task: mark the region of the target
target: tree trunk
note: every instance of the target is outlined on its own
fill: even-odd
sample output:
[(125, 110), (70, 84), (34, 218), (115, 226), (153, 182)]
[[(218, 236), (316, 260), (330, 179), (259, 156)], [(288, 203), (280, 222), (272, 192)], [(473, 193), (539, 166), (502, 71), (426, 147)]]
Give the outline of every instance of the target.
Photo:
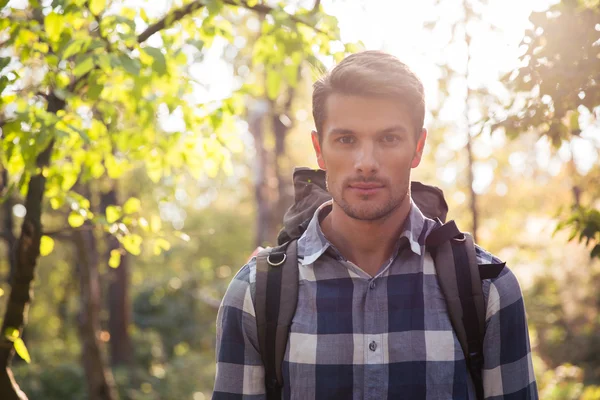
[[(10, 268), (7, 281), (10, 285), (12, 282), (16, 267), (15, 252), (15, 245), (17, 241), (14, 232), (14, 223), (13, 208), (14, 204), (12, 195), (8, 193), (3, 205), (4, 216), (3, 223), (4, 236), (7, 246), (7, 258), (9, 261)], [(0, 192), (8, 189), (8, 183), (9, 179), (7, 169), (2, 169), (2, 182), (0, 188)]]
[(89, 400), (112, 400), (117, 399), (115, 384), (110, 370), (106, 368), (102, 353), (99, 337), (100, 329), (100, 291), (98, 267), (99, 259), (96, 240), (93, 229), (73, 231), (73, 238), (76, 246), (80, 279), (81, 307), (79, 317), (79, 332), (82, 348), (81, 356), (86, 378), (89, 396)]
[[(41, 217), (42, 209), (42, 202), (45, 189), (46, 179), (43, 173), (39, 172), (31, 177), (29, 182), (25, 201), (26, 213), (22, 226), (20, 236), (16, 244), (14, 257), (15, 269), (10, 293), (7, 304), (0, 334), (0, 398), (6, 400), (27, 399), (26, 395), (21, 391), (13, 376), (10, 366), (14, 353), (13, 343), (4, 336), (7, 328), (17, 329), (21, 335), (26, 324), (29, 305), (33, 297), (33, 292), (31, 286), (34, 276), (35, 269), (40, 252), (40, 244), (42, 233)], [(49, 164), (54, 144), (53, 139), (44, 150), (37, 157), (36, 163), (39, 171), (43, 171)], [(54, 113), (64, 108), (65, 102), (51, 93), (48, 97), (47, 111)]]
[(264, 123), (268, 108), (267, 102), (258, 102), (255, 109), (249, 110), (248, 116), (250, 133), (253, 133), (256, 152), (255, 174), (254, 185), (257, 210), (256, 239), (255, 237), (256, 246), (264, 246), (271, 238), (269, 237), (270, 215), (271, 202), (270, 201), (268, 179), (268, 154), (264, 145), (265, 132)]
[[(129, 365), (132, 360), (132, 347), (128, 328), (131, 322), (131, 305), (128, 291), (129, 285), (129, 256), (125, 254), (121, 256), (121, 262), (118, 268), (109, 268), (109, 284), (108, 293), (109, 319), (108, 326), (110, 337), (110, 353), (111, 365), (115, 366), (120, 365)], [(105, 214), (107, 206), (118, 205), (118, 198), (114, 182), (113, 187), (110, 191), (101, 195), (101, 211)], [(112, 235), (106, 235), (107, 248), (105, 260), (109, 260), (111, 251), (119, 249), (119, 241)]]
[[(293, 188), (291, 177), (291, 171), (282, 174), (281, 166), (281, 162), (286, 159), (287, 153), (285, 144), (288, 134), (292, 127), (292, 119), (289, 117), (295, 95), (295, 87), (289, 86), (287, 93), (287, 98), (281, 113), (277, 112), (272, 112), (272, 126), (275, 139), (275, 149), (273, 163), (273, 169), (275, 178), (277, 182), (277, 194), (276, 207), (273, 207), (271, 218), (271, 236), (276, 238), (282, 223), (284, 215), (288, 208), (293, 202), (294, 197)], [(271, 109), (276, 111), (276, 106), (273, 101)], [(298, 67), (298, 76), (300, 73), (300, 67)]]

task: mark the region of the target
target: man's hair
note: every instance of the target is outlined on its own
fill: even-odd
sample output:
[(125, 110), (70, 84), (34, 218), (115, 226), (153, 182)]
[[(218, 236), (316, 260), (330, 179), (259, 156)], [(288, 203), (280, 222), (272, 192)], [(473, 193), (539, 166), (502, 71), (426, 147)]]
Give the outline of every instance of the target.
[(314, 122), (320, 139), (322, 139), (322, 131), (326, 115), (326, 103), (329, 96), (334, 93), (346, 95), (367, 96), (393, 99), (404, 105), (411, 116), (416, 132), (416, 136), (420, 135), (423, 127), (425, 110), (424, 88), (420, 79), (412, 72), (408, 66), (392, 55), (381, 51), (364, 51), (347, 57), (328, 73), (314, 83), (312, 102)]

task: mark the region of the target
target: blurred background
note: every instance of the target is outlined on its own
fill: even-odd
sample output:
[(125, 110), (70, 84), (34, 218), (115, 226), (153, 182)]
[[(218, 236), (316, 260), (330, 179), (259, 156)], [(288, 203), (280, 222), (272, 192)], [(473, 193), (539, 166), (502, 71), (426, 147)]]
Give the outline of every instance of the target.
[(17, 384), (29, 399), (59, 400), (70, 399), (209, 399), (213, 386), (216, 309), (229, 282), (257, 245), (273, 244), (284, 212), (293, 199), (291, 175), (294, 166), (316, 167), (310, 142), (312, 81), (346, 55), (364, 49), (383, 49), (401, 58), (423, 79), (426, 88), (428, 141), (424, 161), (412, 178), (442, 187), (450, 207), (450, 217), (476, 236), (478, 243), (505, 260), (518, 277), (525, 296), (538, 385), (541, 399), (600, 399), (600, 4), (599, 0), (298, 0), (282, 1), (260, 0), (0, 0), (0, 316), (3, 322), (0, 340), (0, 399), (17, 399)]

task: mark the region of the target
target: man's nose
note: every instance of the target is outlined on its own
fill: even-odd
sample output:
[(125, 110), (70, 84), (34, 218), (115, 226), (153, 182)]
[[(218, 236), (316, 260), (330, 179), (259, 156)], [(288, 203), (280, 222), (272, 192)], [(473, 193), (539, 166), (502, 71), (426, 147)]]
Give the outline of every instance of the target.
[(365, 144), (365, 145), (358, 149), (355, 160), (355, 168), (358, 173), (369, 175), (373, 174), (377, 172), (379, 168), (379, 161), (374, 146)]

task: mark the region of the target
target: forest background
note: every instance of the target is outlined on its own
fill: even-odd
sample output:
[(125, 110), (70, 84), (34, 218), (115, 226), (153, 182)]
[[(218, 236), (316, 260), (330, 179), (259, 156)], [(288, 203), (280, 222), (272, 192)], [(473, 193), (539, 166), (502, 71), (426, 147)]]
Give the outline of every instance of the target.
[(538, 385), (542, 399), (600, 399), (600, 4), (599, 0), (527, 1), (505, 0), (429, 0), (425, 1), (343, 0), (203, 0), (185, 1), (101, 0), (0, 0), (0, 319), (0, 399), (207, 399), (213, 387), (216, 309), (229, 282), (257, 245), (272, 244), (292, 198), (291, 173), (294, 166), (316, 167), (309, 140), (312, 123), (310, 100), (312, 81), (346, 55), (364, 49), (382, 49), (397, 55), (423, 77), (427, 94), (429, 138), (424, 161), (412, 178), (442, 187), (450, 206), (450, 215), (484, 247), (505, 260), (520, 280), (527, 308)]

